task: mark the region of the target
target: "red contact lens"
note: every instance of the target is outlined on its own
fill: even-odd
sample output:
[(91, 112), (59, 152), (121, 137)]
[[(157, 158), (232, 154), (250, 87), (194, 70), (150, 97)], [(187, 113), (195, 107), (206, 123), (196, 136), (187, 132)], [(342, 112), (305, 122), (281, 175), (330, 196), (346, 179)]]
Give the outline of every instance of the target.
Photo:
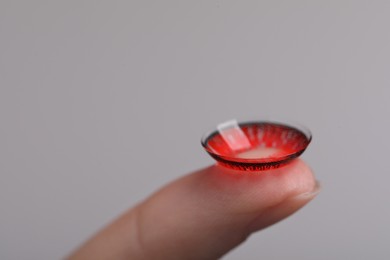
[(263, 121), (238, 123), (234, 120), (218, 125), (216, 130), (205, 136), (202, 140), (202, 145), (208, 153), (222, 165), (226, 167), (240, 170), (253, 171), (265, 170), (279, 167), (285, 165), (302, 154), (310, 143), (312, 137), (310, 131), (300, 127), (279, 123)]

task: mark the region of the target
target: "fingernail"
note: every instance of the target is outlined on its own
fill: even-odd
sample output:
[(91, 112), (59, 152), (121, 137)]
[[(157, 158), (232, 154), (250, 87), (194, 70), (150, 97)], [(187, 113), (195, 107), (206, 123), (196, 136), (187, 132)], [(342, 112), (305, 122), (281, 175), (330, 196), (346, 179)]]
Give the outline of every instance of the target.
[(316, 183), (312, 191), (306, 192), (298, 195), (291, 198), (291, 200), (308, 200), (313, 198), (317, 195), (318, 195), (321, 190), (321, 185), (319, 181), (317, 180), (316, 179)]

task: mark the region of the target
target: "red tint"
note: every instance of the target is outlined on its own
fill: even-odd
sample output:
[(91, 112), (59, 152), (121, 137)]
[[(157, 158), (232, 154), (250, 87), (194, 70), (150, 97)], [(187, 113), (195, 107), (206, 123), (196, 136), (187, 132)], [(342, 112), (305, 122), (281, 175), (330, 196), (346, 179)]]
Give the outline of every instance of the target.
[[(246, 140), (238, 140), (238, 145), (234, 146), (231, 144), (224, 134), (219, 131), (215, 131), (203, 138), (202, 144), (207, 152), (222, 165), (231, 168), (241, 170), (248, 170), (252, 171), (263, 170), (280, 167), (286, 164), (304, 152), (311, 140), (311, 135), (309, 131), (295, 127), (278, 123), (270, 122), (249, 122), (245, 123), (240, 123), (237, 130), (233, 128), (224, 130), (234, 137), (239, 135), (233, 131), (241, 131), (245, 134)], [(241, 145), (243, 142), (248, 143), (249, 140), (250, 147)], [(237, 140), (234, 141), (237, 145)], [(244, 150), (242, 147), (246, 147)]]

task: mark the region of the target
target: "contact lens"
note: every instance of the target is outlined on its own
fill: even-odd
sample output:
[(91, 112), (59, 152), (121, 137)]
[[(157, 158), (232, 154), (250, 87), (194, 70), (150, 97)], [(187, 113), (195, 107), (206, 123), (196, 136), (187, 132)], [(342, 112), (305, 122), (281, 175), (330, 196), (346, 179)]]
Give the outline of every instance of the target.
[(310, 131), (300, 126), (269, 121), (237, 122), (236, 119), (217, 125), (217, 129), (204, 136), (201, 142), (206, 151), (221, 165), (233, 169), (251, 171), (258, 171), (281, 167), (287, 164), (302, 154), (308, 146), (312, 138)]

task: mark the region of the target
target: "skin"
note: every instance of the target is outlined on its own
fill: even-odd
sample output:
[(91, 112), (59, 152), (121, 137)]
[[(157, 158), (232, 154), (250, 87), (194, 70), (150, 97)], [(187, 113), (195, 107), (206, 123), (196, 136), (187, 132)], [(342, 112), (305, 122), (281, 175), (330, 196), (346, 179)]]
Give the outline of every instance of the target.
[(246, 240), (252, 233), (265, 228), (291, 215), (310, 201), (319, 193), (319, 187), (310, 168), (301, 160), (297, 159), (286, 166), (276, 169), (259, 172), (247, 172), (232, 170), (216, 165), (195, 172), (185, 176), (169, 184), (135, 207), (129, 210), (112, 223), (99, 232), (67, 258), (71, 260), (84, 259), (152, 259), (156, 260), (165, 259), (217, 259)]

